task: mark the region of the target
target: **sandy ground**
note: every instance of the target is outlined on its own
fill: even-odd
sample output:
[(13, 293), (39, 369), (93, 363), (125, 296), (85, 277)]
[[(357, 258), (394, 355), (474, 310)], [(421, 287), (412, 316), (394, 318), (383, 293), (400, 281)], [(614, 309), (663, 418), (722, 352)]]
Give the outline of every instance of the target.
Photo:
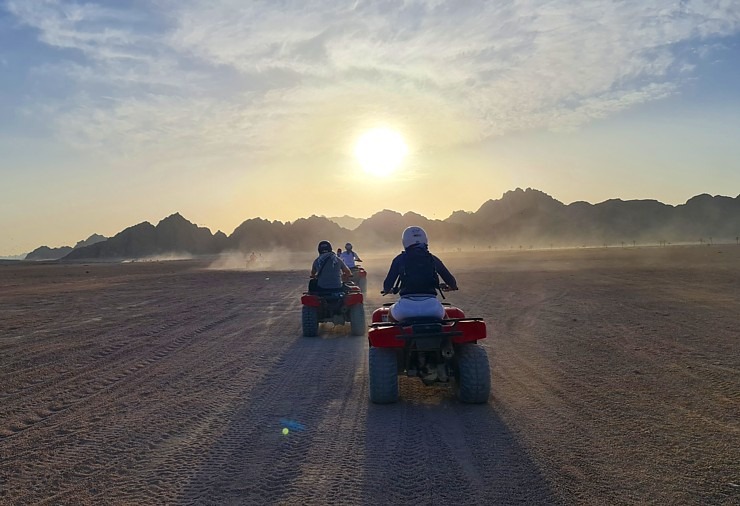
[[(491, 337), (483, 342), (492, 364), (492, 394), (488, 405), (473, 406), (458, 404), (448, 387), (423, 387), (417, 379), (401, 378), (401, 402), (390, 406), (372, 406), (367, 399), (367, 340), (346, 335), (343, 327), (323, 328), (320, 338), (301, 338), (299, 298), (307, 271), (260, 272), (209, 270), (198, 261), (74, 265), (0, 264), (0, 504), (740, 504), (740, 246), (724, 246), (441, 254), (458, 278), (461, 290), (448, 297), (470, 315), (486, 317)], [(366, 262), (370, 277), (367, 313), (384, 301), (377, 292), (389, 258)]]

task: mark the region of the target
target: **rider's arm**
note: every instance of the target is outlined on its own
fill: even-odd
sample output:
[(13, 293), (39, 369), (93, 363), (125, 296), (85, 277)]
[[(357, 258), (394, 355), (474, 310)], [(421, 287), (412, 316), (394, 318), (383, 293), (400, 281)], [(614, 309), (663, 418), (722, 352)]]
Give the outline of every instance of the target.
[(362, 262), (361, 258), (359, 257), (357, 253), (353, 251), (353, 253), (352, 251), (355, 260), (361, 262)]
[(310, 278), (315, 278), (317, 274), (317, 271), (318, 259), (313, 262), (310, 275)]
[(384, 281), (383, 286), (383, 292), (390, 293), (393, 287), (396, 280), (400, 275), (401, 271), (400, 266), (400, 261), (401, 255), (397, 255), (392, 262), (388, 273)]
[(438, 273), (446, 284), (450, 287), (451, 290), (456, 290), (458, 289), (455, 277), (453, 276), (440, 259), (435, 256), (433, 256), (435, 262), (435, 266)]

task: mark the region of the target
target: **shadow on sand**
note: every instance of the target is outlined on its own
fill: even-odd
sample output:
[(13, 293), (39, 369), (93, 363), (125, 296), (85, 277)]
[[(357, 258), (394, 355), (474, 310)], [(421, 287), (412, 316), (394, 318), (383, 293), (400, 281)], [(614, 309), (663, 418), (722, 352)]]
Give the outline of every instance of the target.
[[(378, 406), (369, 403), (367, 387), (367, 338), (346, 336), (340, 327), (322, 332), (319, 338), (296, 338), (255, 385), (246, 389), (242, 400), (229, 407), (210, 430), (219, 432), (206, 449), (197, 471), (183, 488), (181, 503), (216, 504), (554, 504), (558, 503), (540, 472), (491, 405), (472, 406), (459, 403), (448, 388), (425, 388), (416, 379), (401, 378), (401, 400), (395, 405)], [(285, 433), (286, 420), (297, 423)]]
[(398, 403), (390, 405), (368, 405), (365, 451), (366, 460), (362, 503), (386, 504), (555, 504), (559, 502), (536, 464), (527, 454), (491, 405), (465, 405), (456, 400), (450, 387), (425, 387), (417, 378), (399, 378), (401, 398)]

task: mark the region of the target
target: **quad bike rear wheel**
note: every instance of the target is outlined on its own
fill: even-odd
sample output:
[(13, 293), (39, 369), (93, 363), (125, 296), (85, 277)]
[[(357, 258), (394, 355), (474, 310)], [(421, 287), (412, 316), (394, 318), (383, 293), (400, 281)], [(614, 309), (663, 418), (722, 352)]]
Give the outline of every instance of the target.
[(318, 334), (318, 308), (310, 306), (302, 306), (302, 328), (304, 337), (316, 337)]
[(397, 355), (395, 349), (370, 347), (369, 352), (369, 394), (371, 402), (378, 404), (386, 404), (398, 402), (398, 374)]
[(357, 304), (350, 307), (349, 312), (351, 332), (352, 336), (362, 336), (366, 333), (366, 328), (364, 308), (364, 304)]
[(478, 404), (486, 403), (489, 397), (491, 385), (490, 380), (490, 367), (487, 354), (483, 347), (475, 343), (461, 344), (456, 351), (456, 383), (455, 388), (458, 399), (463, 403)]

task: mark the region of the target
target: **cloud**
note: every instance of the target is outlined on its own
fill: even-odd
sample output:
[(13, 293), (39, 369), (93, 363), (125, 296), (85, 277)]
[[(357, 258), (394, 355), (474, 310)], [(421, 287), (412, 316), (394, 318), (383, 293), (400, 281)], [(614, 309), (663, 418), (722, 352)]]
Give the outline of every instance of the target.
[(740, 31), (740, 3), (723, 1), (630, 0), (616, 3), (514, 0), (509, 2), (392, 0), (349, 3), (320, 1), (288, 2), (223, 0), (219, 2), (160, 1), (140, 10), (58, 0), (8, 1), (7, 8), (21, 23), (37, 30), (39, 40), (59, 51), (58, 58), (35, 70), (40, 75), (70, 81), (76, 90), (50, 104), (34, 96), (39, 112), (55, 111), (50, 119), (67, 143), (119, 155), (167, 158), (177, 151), (182, 157), (227, 155), (231, 157), (296, 156), (342, 150), (355, 130), (388, 121), (417, 139), (416, 146), (459, 145), (525, 129), (572, 129), (630, 107), (676, 94), (694, 70), (690, 52), (676, 50), (677, 45), (696, 44), (695, 57), (706, 57), (715, 41)]

